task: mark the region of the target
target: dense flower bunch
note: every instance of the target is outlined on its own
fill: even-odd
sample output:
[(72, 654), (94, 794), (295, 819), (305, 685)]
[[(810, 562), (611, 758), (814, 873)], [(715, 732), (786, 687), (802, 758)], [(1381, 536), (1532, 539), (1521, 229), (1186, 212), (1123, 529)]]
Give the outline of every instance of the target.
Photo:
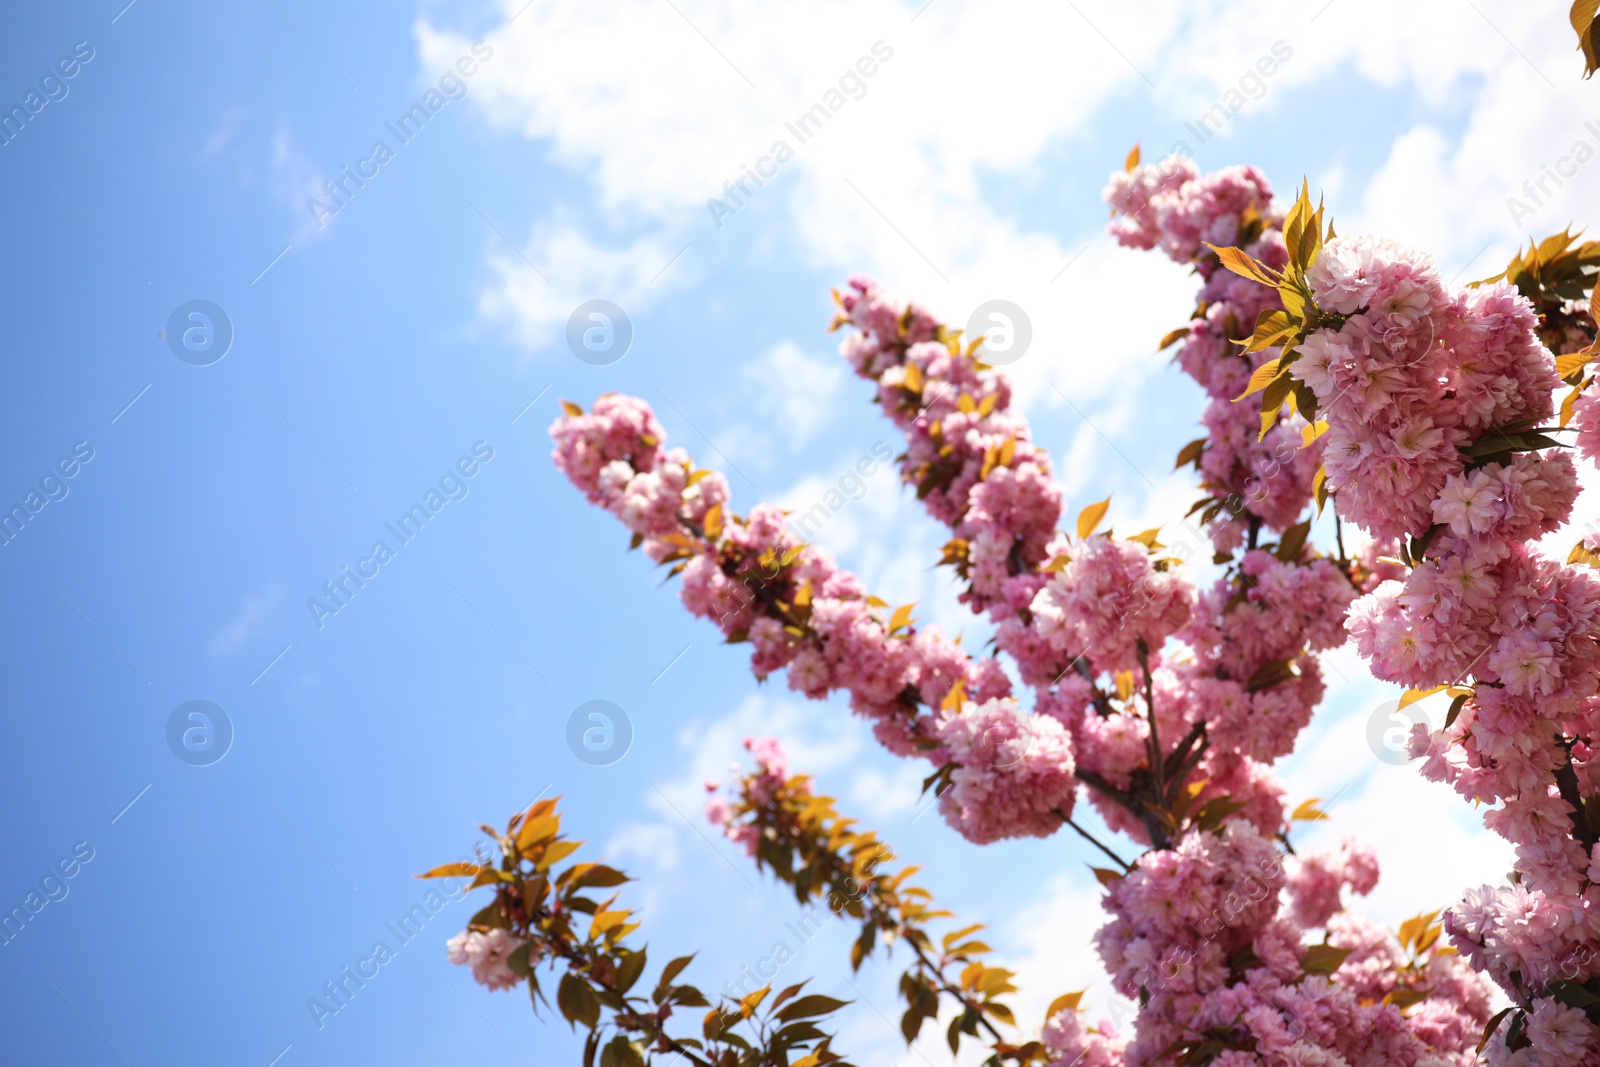
[(1302, 309), (1278, 328), (1282, 352), (1265, 371), (1291, 375), (1314, 394), (1317, 413), (1326, 424), (1326, 483), (1342, 516), (1381, 537), (1404, 538), (1405, 574), (1370, 591), (1351, 610), (1348, 629), (1377, 676), (1428, 692), (1448, 687), (1455, 699), (1443, 728), (1431, 733), (1420, 723), (1411, 745), (1427, 777), (1450, 782), (1466, 798), (1491, 805), (1484, 822), (1517, 846), (1513, 884), (1473, 892), (1446, 917), (1454, 943), (1513, 998), (1514, 1013), (1489, 1046), (1492, 1061), (1557, 1067), (1600, 1062), (1600, 941), (1600, 852), (1600, 773), (1592, 745), (1600, 730), (1600, 577), (1589, 567), (1542, 556), (1534, 542), (1568, 522), (1578, 489), (1574, 464), (1548, 433), (1563, 372), (1541, 338), (1550, 322), (1523, 293), (1503, 279), (1458, 289), (1443, 282), (1429, 256), (1387, 240), (1322, 236), (1319, 221), (1305, 232), (1299, 260), (1275, 278), (1258, 263), (1239, 261), (1233, 269), (1296, 295)]

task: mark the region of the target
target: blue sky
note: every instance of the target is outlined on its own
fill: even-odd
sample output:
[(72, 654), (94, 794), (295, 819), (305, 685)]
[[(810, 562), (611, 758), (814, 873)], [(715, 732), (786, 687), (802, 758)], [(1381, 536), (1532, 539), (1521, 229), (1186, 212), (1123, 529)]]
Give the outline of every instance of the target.
[[(0, 192), (9, 208), (0, 303), (9, 324), (0, 411), (0, 504), (40, 507), (1, 552), (9, 774), (0, 905), (16, 907), (78, 846), (75, 872), (0, 954), (12, 1055), (85, 1064), (567, 1061), (578, 1047), (564, 1026), (533, 1019), (523, 994), (487, 994), (445, 961), (443, 944), (472, 910), (451, 902), (403, 947), (387, 928), (425, 894), (410, 874), (469, 850), (479, 821), (499, 822), (537, 795), (562, 794), (569, 829), (641, 879), (628, 890), (660, 959), (701, 948), (694, 972), (713, 989), (782, 940), (794, 907), (700, 824), (698, 779), (722, 775), (747, 732), (777, 732), (823, 784), (927, 870), (926, 883), (964, 917), (996, 925), (995, 946), (1027, 979), (1032, 1009), (1099, 976), (1088, 938), (1101, 921), (1083, 844), (1065, 838), (974, 850), (917, 808), (918, 767), (884, 756), (841, 705), (798, 702), (778, 678), (757, 688), (738, 651), (686, 616), (612, 519), (586, 506), (549, 464), (547, 429), (561, 399), (625, 390), (652, 402), (675, 441), (730, 474), (737, 502), (809, 503), (891, 433), (832, 349), (827, 288), (864, 269), (958, 323), (983, 299), (1014, 299), (1035, 322), (1034, 348), (1013, 369), (1020, 403), (1055, 456), (1072, 508), (1111, 493), (1118, 525), (1174, 521), (1193, 497), (1169, 459), (1195, 432), (1199, 395), (1151, 348), (1188, 313), (1193, 281), (1167, 262), (1109, 247), (1098, 190), (1135, 140), (1155, 156), (1242, 84), (1222, 134), (1192, 147), (1203, 167), (1254, 161), (1284, 190), (1308, 174), (1342, 230), (1376, 229), (1428, 246), (1450, 273), (1492, 274), (1520, 239), (1584, 220), (1600, 171), (1548, 184), (1532, 217), (1514, 219), (1506, 199), (1586, 138), (1600, 112), (1556, 2), (1293, 3), (1011, 4), (576, 2), (400, 4), (73, 2), (0, 15), (0, 105), (31, 110), (0, 148)], [(1386, 692), (1342, 652), (1328, 703), (1286, 771), (1293, 797), (1339, 794), (1331, 829), (1376, 842), (1387, 874), (1366, 910), (1391, 922), (1503, 872), (1507, 854), (1453, 798), (1371, 757), (1365, 727)], [(882, 594), (980, 642), (933, 562), (942, 536), (882, 472), (817, 535)], [(912, 1058), (892, 1031), (894, 965), (880, 961), (850, 983), (841, 928), (800, 946), (785, 971), (853, 999), (840, 1044), (864, 1063)], [(732, 215), (707, 208), (859, 60), (890, 52), (838, 113)], [(593, 298), (622, 305), (635, 335), (624, 359), (604, 367), (579, 361), (562, 338), (572, 309)], [(593, 698), (625, 709), (632, 749), (609, 767), (582, 764), (565, 745), (568, 716)], [(221, 307), (233, 331), (227, 353), (205, 367), (180, 359), (162, 334), (176, 309), (198, 299)], [(168, 748), (168, 719), (193, 699), (220, 706), (234, 734), (223, 759), (194, 767)], [(382, 939), (395, 957), (320, 1028), (306, 1003)], [(307, 606), (382, 539), (394, 552), (334, 615)], [(433, 489), (448, 502), (404, 545), (386, 530)], [(438, 108), (404, 143), (387, 128), (433, 91)], [(1280, 42), (1291, 56), (1258, 85), (1240, 79)]]

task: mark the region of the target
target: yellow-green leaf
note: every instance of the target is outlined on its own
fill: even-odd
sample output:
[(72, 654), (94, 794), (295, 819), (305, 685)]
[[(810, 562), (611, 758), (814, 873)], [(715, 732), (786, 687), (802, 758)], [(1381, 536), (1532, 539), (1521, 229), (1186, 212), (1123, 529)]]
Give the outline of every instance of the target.
[(1267, 267), (1240, 249), (1229, 246), (1220, 247), (1207, 243), (1206, 247), (1215, 253), (1224, 267), (1233, 273), (1268, 286), (1277, 287), (1282, 279), (1281, 275)]
[(537, 843), (555, 836), (559, 829), (560, 815), (542, 815), (535, 818), (529, 818), (523, 823), (518, 832), (516, 841), (518, 850), (525, 852)]
[(1292, 323), (1289, 316), (1283, 309), (1263, 312), (1244, 350), (1247, 354), (1257, 352), (1281, 343), (1298, 332), (1298, 324)]
[(1329, 816), (1319, 807), (1321, 798), (1310, 798), (1296, 807), (1291, 815), (1291, 820), (1304, 821), (1311, 821), (1328, 820)]
[(478, 865), (462, 862), (456, 862), (439, 866), (421, 874), (412, 876), (419, 879), (450, 877), (474, 877), (483, 869)]
[(1233, 399), (1237, 402), (1255, 393), (1266, 389), (1279, 375), (1281, 367), (1281, 356), (1268, 361), (1260, 366), (1251, 374), (1246, 390)]
[(1569, 377), (1581, 369), (1594, 359), (1596, 352), (1592, 347), (1564, 355), (1557, 356), (1555, 362), (1557, 376), (1564, 379)]
[(1093, 533), (1109, 510), (1110, 496), (1103, 501), (1089, 505), (1082, 510), (1077, 519), (1077, 535), (1080, 540), (1087, 538)]
[(1600, 57), (1597, 53), (1594, 34), (1597, 14), (1600, 10), (1600, 0), (1576, 0), (1569, 13), (1571, 23), (1579, 38), (1579, 46), (1585, 57), (1585, 79), (1591, 76), (1600, 66)]
[(546, 847), (543, 854), (535, 865), (535, 869), (540, 872), (547, 871), (555, 864), (577, 850), (584, 843), (580, 841), (555, 841)]
[(1396, 989), (1386, 994), (1383, 999), (1383, 1003), (1393, 1005), (1403, 1010), (1425, 1000), (1429, 994), (1430, 989)]
[(724, 525), (722, 508), (719, 504), (713, 506), (706, 512), (703, 522), (703, 528), (706, 538), (713, 541), (720, 540)]
[(1170, 331), (1162, 338), (1158, 345), (1157, 351), (1161, 351), (1189, 335), (1191, 331), (1191, 327), (1187, 326), (1183, 326)]
[(943, 935), (942, 940), (943, 947), (947, 951), (962, 938), (984, 928), (985, 924), (975, 923)]
[(1408, 689), (1401, 696), (1398, 707), (1401, 709), (1444, 690), (1448, 687), (1442, 684), (1425, 689)]
[(1582, 392), (1582, 387), (1580, 386), (1572, 389), (1563, 400), (1559, 408), (1560, 418), (1559, 423), (1560, 427), (1566, 427), (1575, 413), (1575, 405)]
[(915, 363), (908, 360), (905, 364), (905, 372), (904, 387), (911, 392), (920, 395), (924, 388), (924, 377), (921, 368)]
[(758, 1007), (771, 990), (771, 985), (769, 984), (747, 995), (740, 1000), (740, 1016), (747, 1019)]
[(1067, 993), (1057, 997), (1050, 1004), (1045, 1014), (1045, 1018), (1047, 1021), (1063, 1010), (1078, 1011), (1081, 1000), (1087, 990)]

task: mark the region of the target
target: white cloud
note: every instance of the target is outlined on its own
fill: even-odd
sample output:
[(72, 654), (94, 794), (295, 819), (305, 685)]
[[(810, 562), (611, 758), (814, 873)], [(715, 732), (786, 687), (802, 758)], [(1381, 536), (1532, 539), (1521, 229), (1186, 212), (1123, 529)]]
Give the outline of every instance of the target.
[(217, 155), (229, 146), (241, 122), (248, 115), (244, 108), (231, 107), (224, 110), (218, 120), (217, 127), (207, 139), (201, 150), (201, 158), (209, 159)]
[(852, 811), (858, 811), (877, 819), (914, 810), (930, 799), (922, 795), (922, 783), (930, 769), (924, 765), (906, 761), (895, 764), (891, 774), (874, 767), (865, 767), (857, 771), (849, 793)]
[[(1052, 237), (1024, 232), (983, 203), (978, 168), (1012, 168), (1032, 159), (1052, 138), (1076, 132), (1093, 111), (1138, 74), (1071, 10), (1009, 9), (942, 3), (912, 22), (913, 10), (894, 3), (681, 4), (683, 18), (669, 5), (633, 2), (603, 14), (571, 0), (539, 0), (490, 36), (498, 61), (480, 70), (471, 99), (494, 124), (548, 144), (556, 161), (593, 176), (597, 206), (618, 225), (648, 219), (677, 248), (756, 223), (741, 213), (716, 228), (705, 204), (782, 137), (797, 153), (755, 197), (782, 203), (804, 251), (815, 265), (836, 272), (866, 267), (959, 320), (981, 301), (1002, 293), (1030, 309), (1040, 350), (1067, 351), (1081, 317), (1114, 287), (1095, 268), (1110, 252), (1093, 248), (1055, 291), (1048, 287), (1082, 245), (1065, 248)], [(530, 346), (549, 341), (546, 326), (567, 309), (520, 273), (489, 296), (484, 310), (497, 317), (520, 316), (531, 326), (519, 334)], [(1112, 37), (1133, 43), (1135, 61), (1150, 62), (1155, 51), (1141, 15), (1110, 8), (1093, 18)], [(838, 87), (841, 77), (861, 98), (833, 97), (842, 106), (804, 144), (784, 126)], [(416, 30), (425, 70), (460, 51), (463, 41), (424, 22)], [(1108, 379), (1113, 358), (1137, 354), (1112, 348), (1068, 377)], [(950, 76), (972, 56), (1004, 57), (975, 78)], [(865, 55), (872, 76), (847, 73)], [(1117, 295), (1130, 310), (1137, 297), (1126, 289)], [(1133, 268), (1154, 279), (1161, 272), (1153, 265)]]
[(756, 410), (776, 418), (776, 424), (767, 422), (769, 435), (787, 444), (792, 452), (804, 447), (830, 417), (846, 373), (845, 363), (835, 354), (819, 357), (809, 355), (792, 341), (784, 341), (772, 348), (757, 361), (743, 365), (740, 375), (757, 389)]
[(676, 251), (655, 237), (642, 237), (608, 246), (595, 241), (575, 226), (566, 223), (553, 226), (536, 226), (525, 247), (506, 253), (504, 242), (494, 236), (489, 262), (497, 280), (480, 298), (479, 309), (484, 318), (503, 326), (518, 341), (532, 351), (563, 342), (567, 321), (579, 304), (599, 297), (616, 303), (631, 317), (645, 311), (690, 277), (687, 265), (672, 263)]
[(318, 228), (313, 215), (306, 207), (310, 198), (325, 199), (324, 176), (317, 166), (296, 146), (291, 129), (280, 124), (272, 143), (267, 183), (271, 195), (288, 209), (295, 221), (294, 244), (322, 238), (327, 232), (326, 225)]
[(283, 599), (284, 591), (281, 586), (275, 584), (247, 595), (237, 612), (212, 638), (208, 645), (208, 651), (214, 656), (220, 657), (230, 654), (255, 635), (263, 631), (274, 610)]

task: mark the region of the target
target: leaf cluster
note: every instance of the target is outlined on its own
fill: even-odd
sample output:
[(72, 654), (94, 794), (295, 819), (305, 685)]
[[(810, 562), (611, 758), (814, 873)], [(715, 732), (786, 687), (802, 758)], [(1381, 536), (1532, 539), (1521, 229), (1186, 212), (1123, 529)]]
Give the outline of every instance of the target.
[[(647, 949), (627, 942), (638, 926), (631, 909), (617, 906), (617, 892), (602, 900), (593, 890), (616, 887), (630, 881), (623, 872), (596, 862), (578, 862), (556, 873), (554, 868), (582, 845), (561, 835), (557, 799), (540, 800), (512, 818), (503, 832), (481, 827), (499, 844), (500, 863), (451, 863), (424, 872), (419, 878), (471, 877), (470, 888), (493, 887), (495, 898), (469, 919), (468, 930), (506, 929), (522, 943), (507, 959), (507, 966), (527, 982), (534, 1009), (547, 1005), (537, 969), (542, 961), (559, 974), (555, 1007), (570, 1026), (587, 1028), (582, 1067), (645, 1067), (660, 1053), (683, 1057), (700, 1067), (849, 1067), (830, 1047), (832, 1039), (814, 1021), (837, 1010), (844, 1002), (817, 996), (796, 997), (805, 983), (788, 988), (761, 1010), (768, 988), (738, 1000), (724, 997), (715, 1007), (697, 987), (676, 981), (694, 957), (681, 956), (666, 964), (648, 995), (639, 984), (647, 965)], [(676, 1009), (708, 1008), (698, 1036), (669, 1033), (668, 1024)]]

